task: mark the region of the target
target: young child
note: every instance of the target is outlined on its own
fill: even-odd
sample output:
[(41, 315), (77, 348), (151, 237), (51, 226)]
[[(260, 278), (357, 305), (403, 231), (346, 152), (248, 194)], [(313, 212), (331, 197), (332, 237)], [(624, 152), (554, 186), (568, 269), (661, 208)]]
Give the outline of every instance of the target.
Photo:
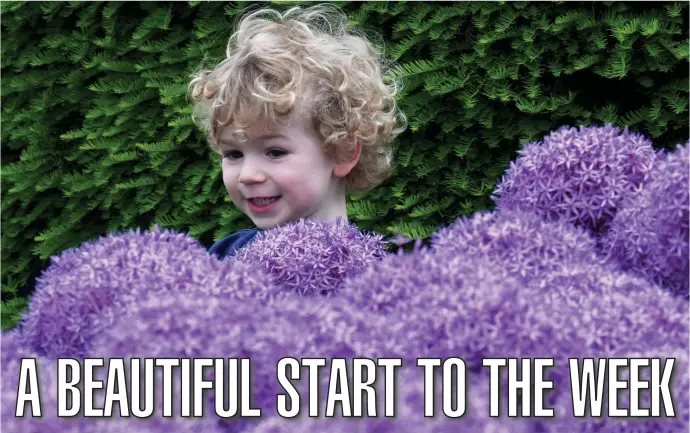
[(234, 255), (235, 251), (250, 242), (258, 232), (304, 218), (335, 220), (339, 217), (346, 221), (346, 192), (371, 189), (381, 183), (390, 171), (392, 159), (389, 143), (406, 128), (405, 116), (398, 110), (395, 98), (400, 89), (399, 83), (384, 84), (383, 73), (387, 66), (367, 38), (347, 27), (347, 17), (332, 5), (318, 5), (305, 9), (294, 7), (283, 13), (269, 9), (259, 10), (244, 16), (228, 44), (226, 58), (212, 70), (196, 73), (189, 86), (195, 109), (195, 119), (203, 127), (211, 148), (222, 157), (222, 170), (224, 184), (234, 204), (252, 220), (256, 228), (237, 232), (216, 242), (209, 251), (221, 258)]

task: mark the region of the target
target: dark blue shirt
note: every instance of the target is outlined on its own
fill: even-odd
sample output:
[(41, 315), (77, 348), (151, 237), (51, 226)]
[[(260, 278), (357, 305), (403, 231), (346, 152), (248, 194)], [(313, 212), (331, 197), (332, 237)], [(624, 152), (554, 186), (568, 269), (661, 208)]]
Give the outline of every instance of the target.
[(209, 249), (209, 253), (217, 255), (221, 259), (234, 256), (237, 250), (250, 243), (258, 233), (263, 231), (257, 227), (252, 229), (244, 229), (227, 236), (213, 244)]

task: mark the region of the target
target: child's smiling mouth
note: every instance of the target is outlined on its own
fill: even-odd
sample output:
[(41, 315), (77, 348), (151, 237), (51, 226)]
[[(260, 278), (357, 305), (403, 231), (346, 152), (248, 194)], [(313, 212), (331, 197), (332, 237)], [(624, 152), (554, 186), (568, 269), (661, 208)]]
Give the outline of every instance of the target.
[(247, 199), (250, 209), (251, 210), (256, 213), (263, 213), (271, 211), (275, 206), (278, 201), (282, 196), (273, 196), (271, 197), (256, 197)]

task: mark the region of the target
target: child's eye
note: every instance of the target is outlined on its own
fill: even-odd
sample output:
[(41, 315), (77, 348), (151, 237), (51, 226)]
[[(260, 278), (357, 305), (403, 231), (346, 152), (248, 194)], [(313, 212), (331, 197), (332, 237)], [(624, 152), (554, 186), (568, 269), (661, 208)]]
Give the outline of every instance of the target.
[(268, 154), (267, 155), (273, 158), (279, 158), (287, 154), (286, 152), (280, 149), (269, 149), (266, 153)]
[(230, 151), (224, 154), (224, 158), (226, 158), (232, 160), (241, 158), (243, 156), (242, 152), (238, 151)]

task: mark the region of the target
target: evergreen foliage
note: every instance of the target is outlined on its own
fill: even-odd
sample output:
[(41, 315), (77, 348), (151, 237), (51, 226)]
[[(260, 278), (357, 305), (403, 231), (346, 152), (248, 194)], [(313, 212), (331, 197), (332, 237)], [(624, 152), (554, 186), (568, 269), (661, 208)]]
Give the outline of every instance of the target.
[[(219, 158), (209, 151), (200, 131), (194, 127), (185, 93), (189, 75), (201, 66), (212, 66), (222, 57), (235, 20), (248, 3), (194, 2), (2, 2), (2, 180), (2, 328), (11, 328), (49, 257), (105, 233), (127, 228), (159, 226), (187, 231), (206, 245), (252, 223), (232, 205), (221, 181)], [(379, 33), (386, 53), (400, 65), (392, 72), (406, 81), (399, 103), (410, 120), (410, 129), (396, 143), (396, 167), (390, 179), (375, 191), (349, 196), (348, 215), (360, 228), (387, 234), (401, 233), (412, 238), (425, 238), (457, 217), (492, 207), (489, 196), (518, 148), (563, 125), (613, 123), (650, 136), (657, 147), (671, 148), (688, 139), (688, 3), (459, 2), (455, 3), (340, 2), (353, 24)]]

